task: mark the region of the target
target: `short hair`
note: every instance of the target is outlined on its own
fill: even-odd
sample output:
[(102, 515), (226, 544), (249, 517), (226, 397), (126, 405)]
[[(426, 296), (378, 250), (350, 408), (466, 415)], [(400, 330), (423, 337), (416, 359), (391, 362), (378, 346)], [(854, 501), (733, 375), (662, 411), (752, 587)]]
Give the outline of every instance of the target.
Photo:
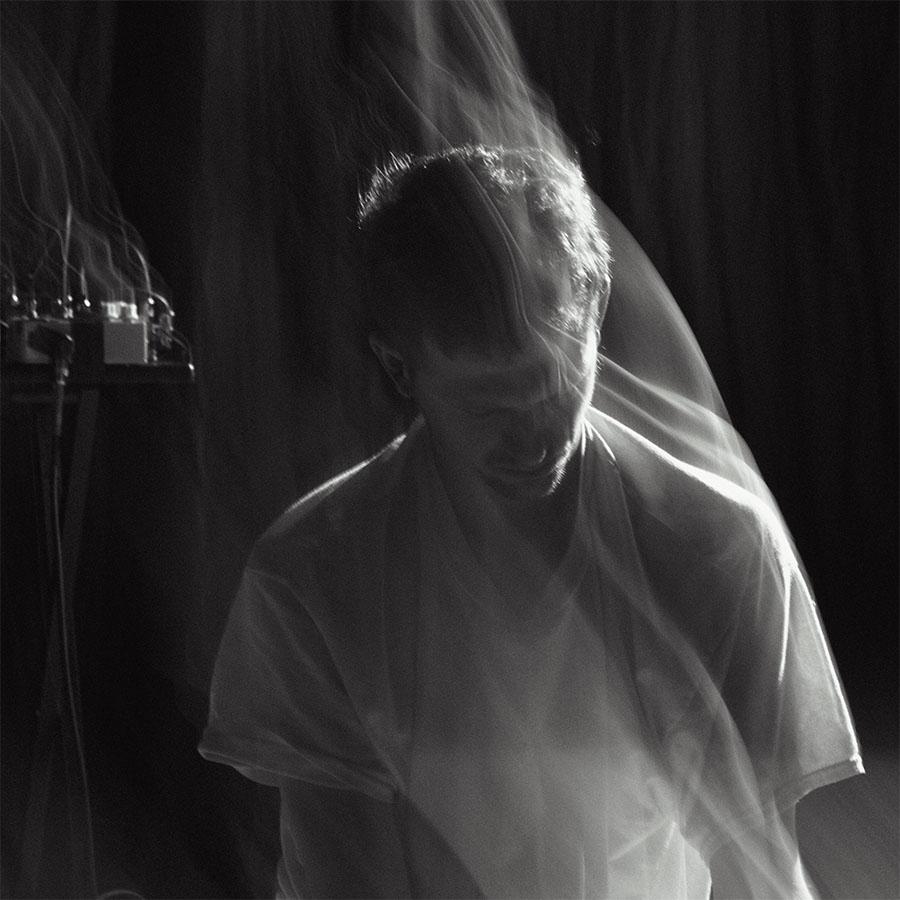
[[(363, 278), (369, 329), (400, 339), (431, 337), (447, 354), (463, 350), (489, 351), (498, 347), (522, 346), (522, 338), (537, 322), (579, 336), (602, 322), (610, 289), (610, 254), (579, 166), (541, 150), (468, 145), (425, 156), (394, 156), (376, 172), (359, 201), (358, 223), (362, 246)], [(553, 290), (561, 277), (566, 279), (568, 290)]]

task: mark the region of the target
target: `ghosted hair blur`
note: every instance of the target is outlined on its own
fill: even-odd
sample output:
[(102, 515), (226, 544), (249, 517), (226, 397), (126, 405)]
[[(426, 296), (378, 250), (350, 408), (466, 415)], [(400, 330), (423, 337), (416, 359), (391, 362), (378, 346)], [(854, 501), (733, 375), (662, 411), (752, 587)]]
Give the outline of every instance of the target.
[(579, 337), (602, 322), (610, 289), (610, 253), (579, 167), (540, 150), (468, 145), (425, 156), (394, 156), (375, 173), (366, 192), (360, 198), (358, 214), (368, 329), (405, 344), (429, 337), (447, 354), (522, 349), (538, 331), (559, 331)]

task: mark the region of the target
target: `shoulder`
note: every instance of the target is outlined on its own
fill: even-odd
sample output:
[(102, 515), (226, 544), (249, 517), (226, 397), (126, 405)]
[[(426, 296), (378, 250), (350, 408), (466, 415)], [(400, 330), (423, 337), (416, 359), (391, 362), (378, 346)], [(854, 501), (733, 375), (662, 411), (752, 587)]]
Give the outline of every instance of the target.
[(702, 560), (705, 567), (730, 568), (738, 558), (759, 558), (760, 553), (785, 564), (791, 556), (790, 543), (774, 502), (767, 495), (761, 496), (716, 473), (685, 462), (610, 416), (591, 409), (589, 424), (609, 448), (619, 474), (636, 537), (645, 556), (661, 556), (668, 562), (678, 553), (692, 560)]
[(414, 430), (399, 436), (373, 456), (328, 480), (299, 499), (275, 520), (255, 544), (248, 561), (248, 568), (271, 574), (290, 582), (300, 566), (307, 565), (313, 560), (324, 561), (338, 554), (348, 554), (365, 548), (376, 528), (384, 521), (392, 501), (401, 491), (401, 483), (406, 474), (410, 445), (417, 437)]
[[(633, 535), (640, 586), (665, 625), (661, 631), (647, 631), (657, 662), (666, 658), (667, 636), (661, 649), (656, 645), (659, 635), (677, 635), (681, 647), (690, 648), (694, 658), (718, 678), (739, 658), (755, 657), (747, 666), (769, 670), (782, 647), (792, 605), (791, 598), (799, 568), (788, 534), (769, 495), (754, 493), (717, 474), (684, 462), (617, 421), (604, 416), (597, 421), (597, 429), (612, 453), (622, 488), (624, 528)], [(733, 653), (738, 640), (746, 657)]]

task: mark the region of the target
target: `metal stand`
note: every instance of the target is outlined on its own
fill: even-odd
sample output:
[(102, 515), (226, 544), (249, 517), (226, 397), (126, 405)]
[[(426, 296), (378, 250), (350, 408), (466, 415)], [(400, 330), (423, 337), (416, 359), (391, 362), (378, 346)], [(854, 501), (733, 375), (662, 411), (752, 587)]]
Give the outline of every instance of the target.
[[(81, 694), (74, 665), (69, 668), (73, 679), (70, 703), (64, 654), (64, 638), (75, 656), (76, 618), (74, 614), (75, 589), (82, 538), (82, 527), (93, 460), (101, 390), (106, 385), (130, 386), (137, 390), (153, 384), (190, 384), (193, 380), (193, 367), (187, 363), (164, 363), (144, 365), (107, 365), (98, 372), (71, 373), (66, 398), (68, 403), (78, 407), (60, 525), (62, 536), (62, 565), (65, 602), (63, 615), (57, 594), (49, 589), (47, 595), (53, 597), (49, 617), (42, 611), (47, 631), (37, 729), (30, 757), (30, 782), (20, 847), (20, 862), (15, 897), (44, 897), (49, 886), (56, 896), (87, 897), (94, 896), (90, 806), (78, 752), (76, 728), (81, 728)], [(53, 419), (48, 366), (9, 364), (3, 366), (4, 399), (30, 406), (29, 427), (39, 447), (43, 507), (48, 561), (55, 560), (52, 439)]]
[[(99, 399), (99, 388), (80, 390), (74, 444), (70, 465), (62, 525), (63, 566), (67, 616), (62, 620), (58, 602), (53, 603), (49, 626), (37, 735), (35, 739), (29, 796), (22, 839), (21, 866), (17, 896), (38, 896), (47, 842), (47, 819), (53, 800), (51, 789), (59, 782), (58, 762), (62, 759), (68, 816), (71, 857), (71, 897), (91, 896), (88, 800), (81, 779), (74, 728), (67, 693), (62, 641), (64, 628), (70, 636), (75, 634), (73, 611), (74, 588), (79, 558), (83, 518), (94, 446)], [(53, 519), (51, 443), (52, 421), (36, 409), (33, 419), (41, 448), (41, 466), (44, 508), (48, 547), (53, 547)], [(81, 719), (80, 686), (75, 683), (74, 715)]]

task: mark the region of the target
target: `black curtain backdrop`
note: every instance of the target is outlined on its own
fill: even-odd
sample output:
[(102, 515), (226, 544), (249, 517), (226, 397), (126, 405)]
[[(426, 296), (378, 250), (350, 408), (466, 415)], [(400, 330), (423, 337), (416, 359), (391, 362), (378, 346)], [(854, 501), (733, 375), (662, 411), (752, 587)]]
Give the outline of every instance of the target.
[[(73, 97), (123, 206), (168, 286), (180, 328), (192, 339), (199, 371), (195, 387), (108, 391), (103, 399), (77, 592), (88, 759), (94, 792), (101, 891), (123, 885), (157, 897), (262, 896), (271, 890), (277, 842), (277, 797), (196, 756), (212, 659), (244, 558), (258, 532), (300, 493), (372, 452), (395, 433), (401, 420), (361, 343), (356, 319), (354, 262), (346, 253), (357, 189), (377, 149), (415, 147), (366, 58), (364, 39), (378, 24), (377, 8), (368, 3), (7, 3), (0, 17), (34, 29)], [(506, 5), (530, 77), (549, 96), (595, 190), (630, 229), (657, 267), (698, 337), (732, 416), (780, 505), (808, 571), (867, 752), (893, 760), (897, 756), (898, 446), (898, 7), (891, 3), (533, 3)], [(36, 548), (43, 537), (33, 511), (33, 450), (18, 418), (3, 420), (3, 896), (14, 896), (43, 659)], [(856, 844), (896, 841), (896, 801), (879, 826), (860, 819)], [(44, 896), (65, 896), (65, 848), (49, 852)], [(897, 886), (889, 871), (876, 884)]]

